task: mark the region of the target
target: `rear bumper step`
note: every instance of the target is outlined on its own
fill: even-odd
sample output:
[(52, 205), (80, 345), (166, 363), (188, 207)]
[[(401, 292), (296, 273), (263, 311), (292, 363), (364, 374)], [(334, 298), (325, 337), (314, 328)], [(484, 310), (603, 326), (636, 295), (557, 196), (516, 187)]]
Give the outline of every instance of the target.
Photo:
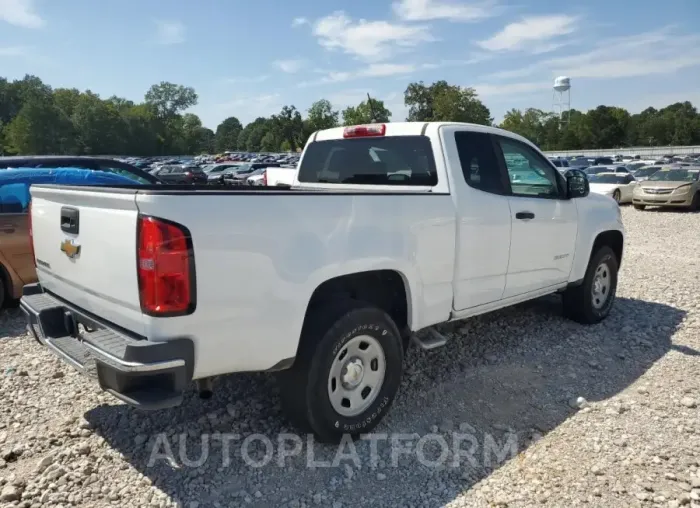
[[(20, 306), (27, 318), (28, 327), (37, 341), (46, 346), (61, 359), (83, 373), (97, 378), (101, 388), (127, 403), (145, 409), (160, 409), (179, 405), (182, 401), (184, 391), (192, 379), (194, 363), (194, 347), (191, 340), (182, 338), (161, 342), (134, 339), (116, 330), (45, 292), (39, 284), (31, 284), (24, 287)], [(79, 325), (88, 326), (92, 331), (81, 331)]]

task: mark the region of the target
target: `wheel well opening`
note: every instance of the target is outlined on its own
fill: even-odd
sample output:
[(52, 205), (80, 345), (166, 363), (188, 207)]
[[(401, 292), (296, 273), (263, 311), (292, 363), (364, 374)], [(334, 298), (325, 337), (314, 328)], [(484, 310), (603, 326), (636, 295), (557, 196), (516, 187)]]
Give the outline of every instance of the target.
[(408, 325), (408, 295), (403, 278), (398, 272), (391, 270), (378, 270), (356, 273), (342, 276), (331, 279), (321, 284), (314, 292), (308, 306), (306, 315), (308, 316), (311, 309), (335, 299), (342, 298), (351, 298), (369, 303), (385, 311), (392, 319), (403, 334)]
[(619, 266), (621, 265), (623, 249), (623, 236), (621, 232), (613, 230), (600, 233), (596, 238), (593, 247), (593, 254), (602, 246), (607, 246), (611, 248), (615, 254)]

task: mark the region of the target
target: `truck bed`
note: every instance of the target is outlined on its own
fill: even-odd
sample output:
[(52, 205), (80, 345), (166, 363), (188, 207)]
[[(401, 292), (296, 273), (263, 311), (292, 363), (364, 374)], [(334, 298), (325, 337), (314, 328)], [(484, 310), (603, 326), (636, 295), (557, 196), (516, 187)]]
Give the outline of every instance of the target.
[[(220, 189), (207, 186), (145, 186), (76, 187), (32, 186), (35, 247), (40, 282), (47, 291), (81, 309), (154, 342), (185, 336), (193, 339), (196, 355), (208, 358), (198, 363), (194, 378), (246, 370), (266, 370), (287, 359), (294, 357), (307, 306), (313, 292), (324, 281), (348, 273), (399, 268), (409, 284), (414, 311), (410, 317), (414, 329), (449, 319), (452, 303), (452, 285), (455, 256), (455, 210), (450, 194), (400, 190), (392, 191), (304, 190), (270, 187)], [(147, 316), (140, 311), (136, 266), (136, 224), (139, 216), (159, 217), (183, 225), (191, 232), (196, 270), (196, 308), (191, 315), (163, 318)], [(80, 232), (74, 240), (82, 246), (78, 258), (70, 260), (59, 248), (66, 235), (59, 227), (59, 210), (66, 206), (80, 209)]]

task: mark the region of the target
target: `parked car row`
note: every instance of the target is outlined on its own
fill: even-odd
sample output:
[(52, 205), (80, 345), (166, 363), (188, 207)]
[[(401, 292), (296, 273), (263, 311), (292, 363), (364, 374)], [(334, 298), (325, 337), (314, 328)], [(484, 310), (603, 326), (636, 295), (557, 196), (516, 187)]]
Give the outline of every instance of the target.
[(643, 210), (648, 206), (655, 206), (685, 208), (695, 211), (700, 210), (700, 166), (687, 166), (670, 165), (652, 169), (642, 168), (637, 171), (643, 173), (638, 179), (634, 173), (610, 170), (590, 172), (586, 171), (588, 178), (591, 192), (607, 195), (611, 197), (620, 204), (632, 203), (635, 209)]
[(147, 158), (141, 159), (133, 157), (121, 160), (123, 163), (142, 168), (146, 172), (155, 177), (163, 183), (176, 184), (245, 185), (259, 186), (268, 184), (267, 169), (283, 168), (287, 171), (276, 171), (273, 185), (290, 185), (293, 179), (292, 175), (298, 163), (299, 155), (250, 154), (246, 153), (228, 153), (220, 156), (199, 156), (192, 159), (159, 159)]
[(649, 206), (679, 207), (694, 210), (700, 209), (700, 190), (698, 180), (700, 176), (700, 154), (691, 154), (683, 156), (664, 156), (657, 159), (643, 160), (638, 156), (576, 157), (549, 157), (550, 161), (563, 173), (570, 169), (581, 169), (588, 178), (591, 192), (608, 195), (620, 204), (633, 203), (636, 209), (642, 210)]

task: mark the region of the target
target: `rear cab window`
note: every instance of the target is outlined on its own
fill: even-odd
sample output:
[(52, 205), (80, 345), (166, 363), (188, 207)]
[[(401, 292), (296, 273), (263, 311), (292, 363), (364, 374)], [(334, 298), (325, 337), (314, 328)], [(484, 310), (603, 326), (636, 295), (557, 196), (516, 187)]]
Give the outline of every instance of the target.
[(315, 141), (308, 144), (299, 168), (297, 178), (300, 183), (413, 186), (435, 186), (438, 182), (436, 167), (430, 139), (422, 135), (403, 135)]

